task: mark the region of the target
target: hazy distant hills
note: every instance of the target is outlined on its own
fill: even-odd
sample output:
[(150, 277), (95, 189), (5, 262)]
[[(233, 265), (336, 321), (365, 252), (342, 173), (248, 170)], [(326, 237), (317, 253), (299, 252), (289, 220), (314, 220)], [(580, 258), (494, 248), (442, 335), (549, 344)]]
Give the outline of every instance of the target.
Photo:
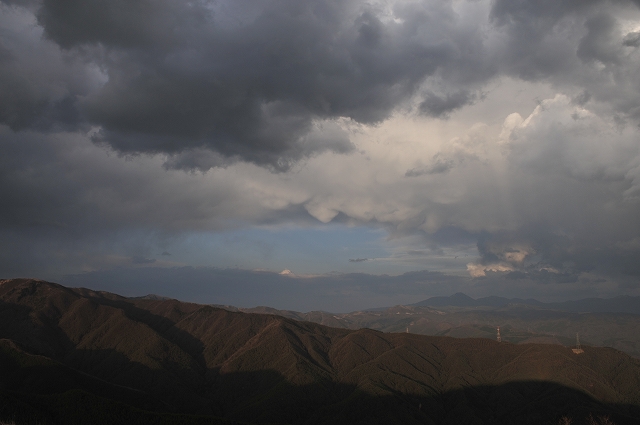
[(471, 337), (496, 339), (496, 328), (501, 327), (502, 340), (514, 343), (544, 343), (571, 346), (576, 344), (576, 333), (579, 333), (582, 342), (591, 345), (613, 347), (640, 359), (640, 297), (618, 297), (610, 299), (588, 299), (558, 303), (543, 303), (537, 300), (509, 299), (496, 296), (474, 299), (460, 292), (449, 297), (434, 297), (412, 305), (373, 309), (340, 314), (321, 312), (304, 313), (261, 307), (240, 310), (234, 307), (224, 307), (232, 310), (280, 315), (293, 319), (310, 321), (330, 326), (351, 329), (369, 328), (386, 332), (406, 332), (428, 335), (467, 338)]
[[(613, 349), (584, 346), (584, 354), (576, 355), (568, 348), (557, 345), (499, 343), (488, 339), (462, 339), (330, 327), (271, 314), (250, 314), (173, 300), (144, 298), (128, 299), (113, 294), (65, 287), (37, 280), (18, 279), (0, 281), (0, 418), (22, 423), (55, 424), (112, 424), (265, 423), (304, 424), (524, 424), (593, 423), (638, 424), (640, 420), (640, 361)], [(396, 314), (424, 307), (406, 307)]]
[(517, 298), (511, 299), (494, 296), (474, 299), (462, 293), (457, 293), (448, 297), (433, 297), (411, 305), (412, 306), (449, 307), (449, 306), (462, 307), (496, 307), (494, 308), (506, 307), (510, 305), (524, 305), (549, 310), (553, 310), (573, 312), (581, 312), (598, 313), (602, 312), (613, 313), (617, 313), (640, 314), (640, 297), (620, 296), (608, 299), (595, 298), (591, 298), (574, 301), (559, 302), (553, 303), (545, 303), (532, 299), (521, 299)]
[(533, 299), (529, 299), (525, 300), (521, 299), (510, 299), (494, 296), (486, 297), (478, 299), (474, 299), (462, 293), (457, 293), (448, 297), (433, 297), (411, 305), (412, 306), (423, 306), (442, 307), (446, 306), (469, 307), (485, 306), (496, 307), (503, 307), (512, 304), (542, 305), (543, 303)]

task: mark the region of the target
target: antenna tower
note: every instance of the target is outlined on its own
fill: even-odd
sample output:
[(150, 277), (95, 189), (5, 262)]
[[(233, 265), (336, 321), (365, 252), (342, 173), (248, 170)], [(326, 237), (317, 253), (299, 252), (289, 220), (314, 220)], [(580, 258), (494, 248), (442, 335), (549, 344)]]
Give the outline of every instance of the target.
[(581, 347), (579, 339), (579, 335), (580, 334), (576, 333), (576, 348), (572, 349), (572, 351), (576, 354), (580, 354), (584, 352), (584, 351)]
[(500, 327), (497, 327), (497, 342), (501, 342)]

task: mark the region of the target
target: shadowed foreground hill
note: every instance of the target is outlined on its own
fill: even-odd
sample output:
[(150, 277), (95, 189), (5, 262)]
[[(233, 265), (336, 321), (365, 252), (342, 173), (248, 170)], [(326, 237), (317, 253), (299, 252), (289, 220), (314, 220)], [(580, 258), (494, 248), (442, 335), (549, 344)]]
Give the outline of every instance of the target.
[(577, 355), (562, 346), (529, 344), (513, 345), (482, 339), (459, 339), (373, 331), (340, 329), (269, 315), (240, 313), (173, 300), (129, 299), (112, 294), (65, 287), (37, 280), (18, 279), (0, 281), (0, 418), (22, 423), (163, 423), (287, 423), (292, 424), (381, 423), (457, 424), (461, 423), (556, 424), (569, 419), (575, 423), (602, 423), (629, 424), (640, 423), (640, 361), (613, 349), (585, 347), (585, 354)]

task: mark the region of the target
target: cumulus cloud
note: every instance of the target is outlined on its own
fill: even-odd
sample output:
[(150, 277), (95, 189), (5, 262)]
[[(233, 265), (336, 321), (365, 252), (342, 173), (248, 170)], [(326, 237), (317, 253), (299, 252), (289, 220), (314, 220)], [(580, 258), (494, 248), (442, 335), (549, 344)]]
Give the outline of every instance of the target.
[[(356, 2), (265, 0), (256, 2), (76, 1), (0, 2), (0, 234), (7, 243), (0, 248), (0, 265), (8, 275), (36, 270), (98, 270), (154, 261), (153, 253), (164, 252), (153, 266), (168, 266), (181, 258), (176, 240), (188, 240), (199, 232), (222, 232), (257, 226), (320, 226), (331, 221), (383, 229), (398, 251), (387, 259), (454, 256), (461, 242), (452, 235), (464, 235), (465, 244), (477, 247), (477, 258), (458, 261), (457, 267), (487, 282), (499, 275), (518, 280), (579, 284), (606, 276), (639, 275), (640, 149), (638, 142), (640, 115), (640, 51), (638, 45), (640, 10), (637, 2), (572, 1), (432, 1)], [(423, 245), (396, 243), (413, 237)]]
[(548, 169), (582, 180), (597, 180), (624, 181), (627, 186), (622, 196), (629, 197), (638, 191), (635, 174), (640, 150), (637, 143), (637, 129), (620, 129), (614, 122), (605, 120), (589, 109), (573, 106), (569, 98), (558, 94), (555, 98), (543, 100), (540, 104), (526, 120), (513, 116), (509, 117), (505, 123), (505, 129), (510, 129), (508, 136), (512, 157), (519, 165), (541, 169)]
[(439, 96), (431, 92), (426, 93), (425, 98), (419, 105), (419, 111), (423, 114), (430, 116), (439, 118), (448, 116), (450, 112), (463, 107), (474, 102), (476, 97), (475, 95), (466, 91), (459, 91), (442, 96)]
[(635, 31), (627, 34), (625, 36), (623, 40), (623, 44), (624, 46), (633, 47), (640, 47), (640, 33), (639, 31)]
[[(326, 151), (350, 153), (355, 147), (337, 122), (344, 118), (365, 124), (379, 123), (416, 100), (419, 114), (442, 118), (479, 100), (476, 91), (502, 73), (526, 79), (582, 79), (595, 77), (581, 68), (580, 60), (618, 67), (636, 62), (637, 58), (622, 54), (623, 46), (634, 46), (634, 31), (623, 34), (620, 18), (624, 3), (604, 13), (596, 1), (581, 2), (561, 1), (541, 6), (535, 2), (480, 2), (472, 3), (399, 1), (394, 3), (324, 2), (269, 0), (241, 5), (230, 2), (126, 2), (76, 1), (69, 3), (45, 0), (24, 5), (3, 2), (5, 20), (3, 40), (18, 40), (19, 44), (4, 42), (2, 46), (3, 91), (0, 120), (14, 129), (63, 126), (74, 129), (86, 124), (100, 128), (92, 138), (124, 154), (167, 153), (166, 167), (190, 170), (205, 170), (242, 160), (285, 172), (299, 160)], [(637, 119), (638, 98), (627, 95), (616, 107)], [(618, 80), (631, 83), (635, 74), (616, 73)], [(38, 62), (47, 56), (46, 76)], [(605, 91), (594, 94), (605, 100)]]
[(429, 166), (409, 169), (405, 174), (406, 177), (415, 177), (423, 175), (446, 173), (453, 168), (454, 162), (450, 159), (443, 160), (436, 157), (433, 164)]
[(43, 130), (76, 128), (83, 121), (75, 105), (76, 96), (98, 88), (103, 75), (96, 65), (86, 63), (80, 58), (64, 54), (56, 44), (42, 39), (43, 29), (37, 25), (36, 19), (29, 9), (0, 3), (0, 122), (16, 130), (29, 128)]
[[(44, 120), (54, 120), (73, 125), (89, 124), (100, 128), (93, 138), (123, 153), (168, 153), (168, 167), (204, 170), (238, 160), (250, 161), (283, 172), (298, 160), (324, 151), (351, 152), (354, 146), (335, 125), (335, 119), (348, 119), (367, 124), (380, 122), (411, 99), (426, 78), (465, 59), (463, 45), (477, 38), (473, 28), (464, 27), (451, 4), (439, 2), (401, 2), (390, 7), (382, 2), (378, 3), (269, 0), (241, 5), (231, 2), (116, 2), (87, 1), (61, 2), (45, 0), (27, 7), (3, 5), (4, 9), (29, 21), (32, 37), (43, 36), (34, 49), (48, 49), (55, 62), (79, 63), (75, 72), (60, 73), (57, 93), (51, 93), (52, 86), (38, 88), (42, 81), (51, 81), (51, 69), (44, 75), (11, 74), (16, 80), (6, 87), (23, 87), (2, 97), (5, 111), (0, 120), (15, 129), (31, 127)], [(474, 96), (463, 90), (442, 98), (429, 94), (419, 109), (430, 115), (441, 116), (471, 101)], [(100, 71), (90, 84), (79, 84), (75, 74)], [(21, 68), (38, 53), (32, 49), (16, 60)], [(19, 46), (0, 49), (10, 59)], [(216, 153), (204, 159), (196, 152), (205, 150)]]
[(514, 268), (507, 264), (496, 263), (485, 265), (474, 263), (467, 263), (467, 270), (470, 276), (475, 278), (480, 277), (484, 277), (488, 271), (491, 272), (509, 272), (514, 270)]

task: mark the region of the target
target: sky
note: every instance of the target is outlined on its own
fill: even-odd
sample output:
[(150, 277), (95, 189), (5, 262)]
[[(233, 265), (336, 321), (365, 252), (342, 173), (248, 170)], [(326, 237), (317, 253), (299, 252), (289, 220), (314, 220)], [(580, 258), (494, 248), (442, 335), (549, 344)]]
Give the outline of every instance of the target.
[(258, 0), (247, 2), (227, 0), (0, 0), (0, 278), (31, 277), (134, 296), (152, 293), (194, 302), (337, 312), (415, 302), (460, 291), (474, 297), (497, 295), (550, 301), (640, 294), (640, 0), (438, 0), (408, 1)]

